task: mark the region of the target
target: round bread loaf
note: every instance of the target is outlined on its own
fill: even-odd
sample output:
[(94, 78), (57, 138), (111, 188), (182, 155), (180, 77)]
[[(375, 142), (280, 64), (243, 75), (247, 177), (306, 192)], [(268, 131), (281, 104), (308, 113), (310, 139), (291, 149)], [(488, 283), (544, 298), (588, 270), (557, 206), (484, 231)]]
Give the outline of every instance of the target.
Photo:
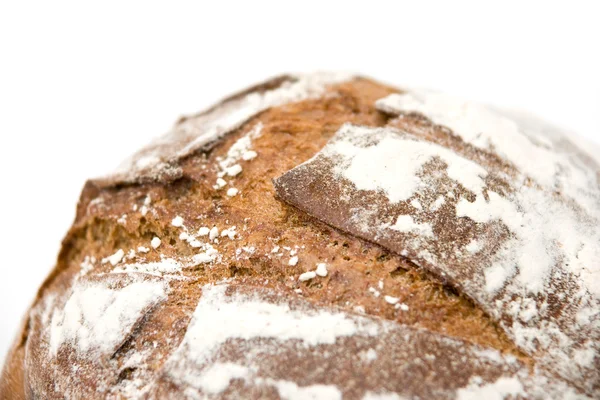
[(352, 75), (313, 74), (279, 77), (235, 95), (203, 113), (181, 119), (170, 132), (140, 151), (110, 176), (87, 182), (55, 267), (41, 287), (7, 359), (0, 381), (1, 399), (121, 398), (386, 399), (600, 398), (600, 151), (581, 145), (577, 139), (531, 117), (485, 107), (437, 93), (398, 89)]

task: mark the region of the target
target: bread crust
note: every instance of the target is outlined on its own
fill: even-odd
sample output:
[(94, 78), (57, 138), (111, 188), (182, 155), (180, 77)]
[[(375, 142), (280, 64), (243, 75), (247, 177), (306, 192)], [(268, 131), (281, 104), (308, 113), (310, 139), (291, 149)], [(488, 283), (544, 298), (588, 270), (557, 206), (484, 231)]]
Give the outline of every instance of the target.
[[(417, 116), (400, 120), (376, 108), (376, 101), (401, 90), (363, 78), (353, 78), (347, 81), (332, 83), (315, 96), (266, 108), (207, 145), (166, 161), (171, 172), (148, 174), (142, 170), (89, 181), (83, 189), (73, 225), (65, 238), (56, 265), (40, 289), (25, 324), (8, 357), (0, 381), (0, 398), (61, 398), (67, 395), (86, 398), (131, 397), (164, 398), (204, 393), (170, 371), (181, 346), (191, 346), (187, 334), (199, 304), (214, 284), (229, 282), (229, 298), (238, 292), (256, 296), (273, 306), (305, 308), (310, 315), (327, 309), (357, 318), (365, 318), (378, 326), (400, 326), (422, 341), (429, 335), (455, 340), (470, 351), (461, 366), (446, 366), (456, 374), (440, 378), (425, 389), (413, 388), (413, 394), (447, 397), (472, 384), (474, 375), (493, 382), (509, 372), (522, 378), (523, 394), (540, 393), (540, 382), (555, 374), (536, 376), (534, 359), (517, 347), (495, 320), (453, 283), (374, 241), (335, 228), (336, 224), (282, 202), (283, 194), (277, 196), (272, 181), (315, 156), (345, 123), (373, 127), (398, 127), (415, 132), (423, 132), (423, 119)], [(68, 331), (68, 315), (59, 312), (72, 305), (78, 290), (96, 290), (117, 303), (117, 292), (138, 284), (155, 297), (140, 305), (136, 316), (126, 316), (121, 338), (98, 347), (81, 348), (81, 331)], [(238, 377), (225, 389), (212, 395), (225, 398), (241, 392), (252, 398), (277, 398), (283, 392), (274, 378), (258, 378), (250, 386)], [(295, 79), (285, 75), (231, 97), (205, 113), (183, 119), (177, 124), (183, 124), (251, 94), (267, 92)], [(371, 389), (366, 382), (350, 385), (356, 377), (332, 367), (328, 371), (345, 389), (346, 398), (360, 398)], [(293, 363), (304, 362), (289, 355), (267, 357), (261, 368), (278, 362), (284, 372), (300, 386), (309, 384)], [(231, 157), (231, 148), (250, 137), (252, 152), (244, 160), (244, 154)], [(300, 281), (297, 277), (324, 262), (328, 275)], [(238, 343), (217, 357), (218, 362), (240, 362), (234, 353), (245, 347)], [(368, 337), (363, 343), (348, 341), (347, 347), (328, 349), (340, 356), (356, 346), (367, 350)], [(305, 368), (320, 368), (321, 357), (304, 354)], [(381, 378), (378, 371), (371, 378), (390, 393), (399, 388)], [(393, 346), (402, 347), (392, 334), (388, 350), (397, 357), (410, 357)], [(479, 348), (499, 354), (496, 364), (477, 354)], [(198, 235), (202, 228), (218, 229), (217, 241)], [(378, 352), (382, 369), (391, 368), (383, 346)], [(440, 360), (456, 355), (452, 346), (437, 355)], [(227, 169), (240, 164), (243, 172), (230, 176)], [(474, 370), (459, 377), (458, 370), (469, 367)], [(575, 386), (571, 391), (581, 394), (587, 389)], [(431, 367), (437, 374), (445, 361)], [(218, 179), (227, 179), (227, 186), (219, 187)], [(63, 342), (52, 339), (60, 331)], [(160, 245), (154, 246), (153, 238), (160, 238)], [(362, 368), (361, 360), (349, 360)]]

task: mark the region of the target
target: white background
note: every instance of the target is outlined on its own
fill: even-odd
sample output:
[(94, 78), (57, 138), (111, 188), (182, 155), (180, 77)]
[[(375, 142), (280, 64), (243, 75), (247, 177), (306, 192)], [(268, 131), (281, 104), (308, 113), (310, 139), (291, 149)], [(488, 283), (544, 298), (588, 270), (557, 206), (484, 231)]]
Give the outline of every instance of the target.
[(546, 2), (490, 3), (369, 1), (361, 3), (308, 1), (268, 3), (262, 2), (163, 2), (160, 6), (150, 2), (1, 2), (0, 12), (0, 364), (18, 324), (36, 290), (53, 265), (61, 239), (71, 223), (79, 192), (86, 178), (103, 175), (149, 139), (166, 131), (180, 114), (196, 112), (228, 94), (270, 76), (288, 71), (337, 70), (356, 71), (394, 84), (430, 87), (505, 106), (525, 108), (594, 140), (600, 133), (600, 35), (594, 1), (554, 3)]

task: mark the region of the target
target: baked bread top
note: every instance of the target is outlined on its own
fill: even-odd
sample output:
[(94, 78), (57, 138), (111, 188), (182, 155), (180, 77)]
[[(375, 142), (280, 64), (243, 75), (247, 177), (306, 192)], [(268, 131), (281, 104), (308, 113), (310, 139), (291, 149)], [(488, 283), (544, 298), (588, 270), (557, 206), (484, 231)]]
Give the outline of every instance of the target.
[(74, 224), (64, 241), (56, 267), (41, 288), (3, 372), (0, 393), (21, 391), (26, 397), (135, 397), (367, 398), (596, 397), (600, 395), (600, 171), (598, 155), (559, 130), (532, 117), (493, 109), (433, 92), (396, 89), (365, 78), (336, 74), (286, 75), (247, 90), (198, 115), (182, 118), (171, 131), (140, 151), (108, 177), (90, 181), (83, 190)]

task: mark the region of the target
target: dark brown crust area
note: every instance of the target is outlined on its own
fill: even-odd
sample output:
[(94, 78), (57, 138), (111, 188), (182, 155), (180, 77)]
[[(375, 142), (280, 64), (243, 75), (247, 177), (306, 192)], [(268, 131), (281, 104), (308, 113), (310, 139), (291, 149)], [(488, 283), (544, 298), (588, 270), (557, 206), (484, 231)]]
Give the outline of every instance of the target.
[(25, 400), (24, 383), (24, 372), (25, 344), (27, 340), (27, 336), (28, 326), (22, 326), (13, 346), (8, 355), (0, 377), (0, 398), (10, 400)]
[[(181, 161), (183, 176), (175, 181), (101, 188), (90, 182), (84, 188), (74, 224), (64, 241), (57, 265), (38, 293), (37, 305), (52, 294), (67, 293), (86, 255), (100, 260), (120, 249), (126, 251), (142, 246), (150, 247), (150, 241), (155, 235), (161, 238), (162, 246), (143, 255), (145, 261), (158, 261), (161, 256), (175, 258), (190, 256), (198, 252), (178, 237), (182, 229), (171, 226), (171, 219), (181, 215), (189, 232), (197, 232), (200, 227), (216, 225), (220, 229), (237, 226), (238, 237), (234, 240), (224, 239), (215, 245), (222, 257), (221, 262), (184, 269), (185, 280), (174, 280), (169, 283), (171, 292), (167, 301), (149, 312), (128, 339), (106, 363), (93, 364), (85, 360), (78, 360), (88, 367), (80, 373), (81, 379), (71, 383), (91, 397), (98, 396), (98, 391), (111, 389), (97, 387), (99, 375), (116, 385), (131, 374), (123, 369), (124, 356), (157, 343), (147, 372), (157, 371), (181, 340), (200, 294), (199, 286), (233, 277), (241, 284), (265, 286), (294, 296), (301, 296), (316, 305), (331, 305), (350, 310), (362, 307), (367, 314), (430, 330), (517, 355), (527, 361), (490, 318), (470, 301), (418, 269), (409, 261), (378, 246), (331, 228), (276, 199), (272, 180), (316, 154), (327, 142), (341, 125), (348, 122), (361, 125), (384, 126), (389, 118), (374, 108), (375, 101), (397, 90), (366, 79), (357, 79), (333, 88), (321, 98), (275, 108), (262, 113), (228, 136), (207, 154), (195, 154)], [(59, 352), (58, 365), (48, 365), (46, 348), (41, 349), (40, 318), (34, 314), (26, 342), (29, 358), (24, 374), (32, 394), (60, 397), (54, 390), (52, 370), (57, 367), (60, 376), (68, 376), (75, 352), (66, 349)], [(263, 126), (262, 135), (253, 141), (253, 149), (259, 154), (256, 159), (242, 163), (243, 173), (227, 180), (241, 192), (232, 198), (225, 195), (226, 189), (216, 190), (212, 187), (217, 179), (216, 158), (224, 156), (232, 144), (260, 122)], [(328, 264), (329, 276), (301, 283), (297, 275), (314, 268), (320, 261)], [(1, 382), (6, 382), (10, 374), (19, 377), (20, 349), (8, 362)], [(383, 295), (394, 296), (409, 307), (408, 311), (398, 310), (383, 300)], [(294, 267), (287, 264), (291, 254), (283, 247), (297, 248), (299, 261)], [(152, 199), (150, 210), (145, 216), (131, 207), (141, 208), (147, 195)], [(113, 266), (106, 264), (95, 267), (92, 273), (108, 272)], [(8, 386), (0, 382), (0, 397), (6, 396)], [(277, 245), (281, 248), (282, 257), (271, 251)], [(382, 294), (378, 297), (368, 290), (371, 286)], [(117, 222), (123, 215), (127, 216), (124, 223)]]

